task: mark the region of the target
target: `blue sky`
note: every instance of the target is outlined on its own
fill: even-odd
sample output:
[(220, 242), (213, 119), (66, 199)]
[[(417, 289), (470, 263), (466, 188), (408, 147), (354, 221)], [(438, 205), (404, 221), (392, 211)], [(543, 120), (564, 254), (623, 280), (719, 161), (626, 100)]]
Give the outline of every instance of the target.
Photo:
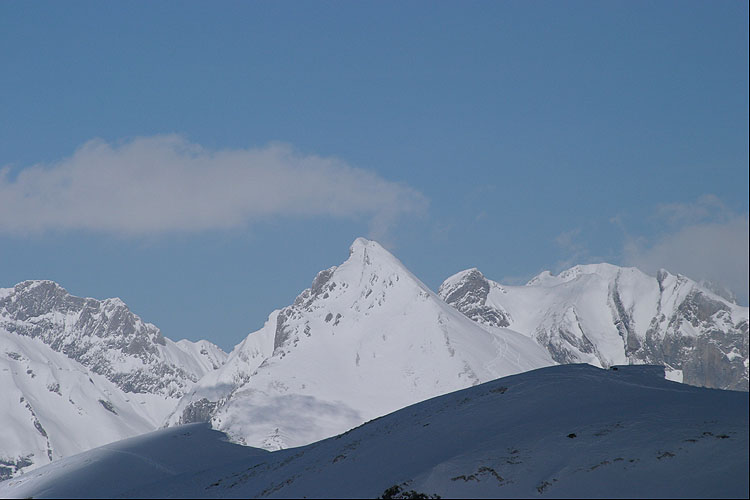
[(541, 270), (599, 261), (638, 266), (651, 273), (660, 267), (724, 283), (748, 303), (748, 7), (746, 2), (414, 2), (0, 2), (0, 286), (8, 286), (25, 279), (55, 279), (74, 294), (97, 297), (120, 296), (139, 314), (173, 338), (208, 338), (228, 349), (261, 325), (271, 310), (289, 304), (319, 270), (344, 261), (353, 238), (364, 234), (384, 242), (418, 276), (435, 289), (451, 273), (474, 266), (496, 281), (523, 282)]

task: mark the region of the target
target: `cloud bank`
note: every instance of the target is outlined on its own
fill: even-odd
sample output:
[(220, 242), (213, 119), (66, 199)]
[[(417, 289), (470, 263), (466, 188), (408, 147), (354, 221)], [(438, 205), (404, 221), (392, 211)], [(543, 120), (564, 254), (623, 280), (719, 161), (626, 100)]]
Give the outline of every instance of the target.
[(668, 226), (657, 239), (651, 241), (629, 238), (624, 249), (624, 263), (637, 267), (647, 272), (654, 273), (660, 268), (680, 273), (697, 280), (708, 280), (727, 288), (735, 293), (739, 303), (748, 304), (749, 270), (748, 259), (750, 235), (748, 214), (735, 214), (714, 196), (708, 195), (691, 204), (673, 204), (660, 206), (656, 211), (656, 217), (662, 219)]
[(177, 135), (136, 138), (116, 146), (99, 140), (90, 141), (78, 149), (71, 157), (50, 165), (37, 165), (22, 169), (13, 180), (9, 167), (0, 170), (0, 233), (23, 234), (65, 230), (88, 230), (127, 236), (149, 235), (172, 232), (191, 232), (239, 227), (272, 217), (317, 217), (364, 218), (369, 221), (372, 237), (381, 236), (401, 215), (422, 213), (427, 207), (427, 199), (419, 192), (405, 185), (385, 180), (374, 172), (350, 166), (339, 159), (300, 154), (288, 145), (276, 144), (264, 148), (210, 151)]

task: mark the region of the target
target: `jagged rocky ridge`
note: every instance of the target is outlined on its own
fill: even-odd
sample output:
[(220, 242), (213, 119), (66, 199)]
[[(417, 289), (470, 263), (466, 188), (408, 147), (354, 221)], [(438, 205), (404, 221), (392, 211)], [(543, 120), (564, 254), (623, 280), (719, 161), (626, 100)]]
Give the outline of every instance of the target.
[(178, 344), (164, 337), (156, 326), (142, 321), (140, 317), (132, 313), (124, 302), (117, 298), (101, 300), (73, 296), (54, 281), (25, 281), (6, 291), (5, 296), (0, 296), (0, 327), (11, 333), (39, 339), (55, 351), (60, 352), (106, 378), (126, 392), (158, 394), (174, 397), (180, 397), (185, 389), (204, 375), (222, 364), (225, 356), (221, 349), (203, 340), (198, 349), (192, 349), (186, 344)]
[(524, 286), (506, 286), (488, 279), (476, 268), (463, 271), (447, 279), (440, 287), (439, 294), (448, 303), (484, 327), (508, 327), (528, 336), (543, 346), (558, 363), (584, 362), (604, 367), (625, 363), (666, 365), (670, 378), (694, 385), (748, 391), (748, 308), (739, 306), (685, 277), (662, 270), (653, 278), (634, 268), (623, 268), (607, 264), (576, 266), (555, 276), (548, 272), (541, 273)]
[(155, 326), (144, 322), (119, 299), (98, 300), (72, 296), (56, 283), (49, 281), (27, 281), (8, 289), (0, 289), (0, 393), (0, 479), (8, 478), (30, 468), (104, 444), (158, 428), (183, 394), (200, 378), (223, 363), (226, 354), (210, 342), (173, 341), (163, 336)]

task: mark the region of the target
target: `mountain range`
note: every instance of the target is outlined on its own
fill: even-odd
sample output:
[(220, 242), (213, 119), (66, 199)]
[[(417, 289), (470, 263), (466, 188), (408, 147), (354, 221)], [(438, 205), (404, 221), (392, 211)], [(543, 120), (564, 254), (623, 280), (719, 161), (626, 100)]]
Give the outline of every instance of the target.
[(440, 287), (439, 294), (447, 302), (479, 324), (488, 328), (505, 327), (528, 335), (547, 350), (557, 363), (588, 363), (605, 368), (615, 364), (664, 364), (670, 379), (694, 385), (748, 391), (748, 309), (727, 300), (684, 276), (660, 270), (654, 278), (635, 268), (624, 268), (608, 264), (576, 266), (554, 276), (546, 270), (522, 286), (506, 286), (488, 279), (477, 269), (466, 270), (447, 279)]
[(272, 312), (261, 330), (251, 333), (228, 354), (209, 342), (172, 341), (130, 311), (120, 299), (99, 300), (74, 297), (53, 281), (28, 281), (0, 291), (0, 423), (0, 477), (8, 478), (59, 458), (162, 427), (206, 421), (238, 443), (270, 450), (306, 445), (337, 434), (420, 401), (504, 377), (556, 364), (585, 363), (604, 368), (624, 364), (664, 364), (669, 379), (702, 386), (748, 391), (748, 311), (684, 276), (661, 271), (654, 278), (634, 269), (604, 264), (577, 266), (557, 275), (542, 273), (523, 286), (500, 285), (473, 268), (453, 275), (434, 293), (379, 244), (359, 237), (352, 245), (346, 262), (320, 272), (291, 305)]

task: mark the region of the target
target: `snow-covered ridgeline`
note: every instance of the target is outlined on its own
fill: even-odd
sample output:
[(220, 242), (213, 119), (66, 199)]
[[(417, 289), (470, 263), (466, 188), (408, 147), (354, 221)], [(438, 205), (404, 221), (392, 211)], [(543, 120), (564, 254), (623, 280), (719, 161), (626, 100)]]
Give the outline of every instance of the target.
[(605, 367), (615, 364), (632, 363), (662, 364), (668, 366), (668, 377), (691, 384), (721, 388), (748, 390), (748, 309), (723, 298), (682, 275), (674, 275), (662, 269), (654, 278), (634, 268), (625, 268), (607, 264), (575, 266), (555, 276), (546, 270), (523, 286), (502, 285), (486, 278), (476, 268), (463, 271), (447, 279), (439, 289), (440, 296), (483, 327), (505, 326), (526, 335), (545, 347), (556, 361), (562, 363), (584, 362)]
[(22, 282), (0, 295), (0, 327), (8, 332), (41, 340), (54, 350), (62, 353), (107, 378), (126, 392), (155, 393), (178, 398), (186, 388), (222, 363), (226, 356), (218, 347), (206, 341), (195, 343), (184, 341), (176, 343), (162, 335), (158, 328), (132, 313), (124, 302), (117, 298), (101, 300), (73, 296), (55, 282), (41, 280)]

